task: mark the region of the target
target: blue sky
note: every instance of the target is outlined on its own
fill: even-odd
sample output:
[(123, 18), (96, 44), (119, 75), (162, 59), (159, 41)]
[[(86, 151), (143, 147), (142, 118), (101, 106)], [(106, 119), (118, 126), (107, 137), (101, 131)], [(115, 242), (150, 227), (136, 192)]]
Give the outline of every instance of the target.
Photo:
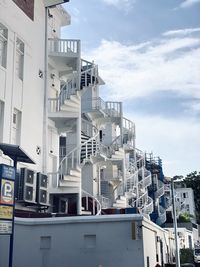
[(99, 66), (100, 75), (107, 84), (101, 88), (101, 97), (107, 100), (123, 101), (124, 116), (136, 122), (136, 146), (144, 151), (153, 152), (155, 156), (160, 156), (163, 160), (164, 172), (166, 176), (181, 174), (185, 175), (194, 170), (200, 170), (200, 14), (200, 0), (86, 0), (72, 0), (64, 6), (71, 15), (72, 21), (71, 25), (63, 29), (62, 38), (81, 39), (82, 47), (82, 57), (88, 60), (94, 60)]

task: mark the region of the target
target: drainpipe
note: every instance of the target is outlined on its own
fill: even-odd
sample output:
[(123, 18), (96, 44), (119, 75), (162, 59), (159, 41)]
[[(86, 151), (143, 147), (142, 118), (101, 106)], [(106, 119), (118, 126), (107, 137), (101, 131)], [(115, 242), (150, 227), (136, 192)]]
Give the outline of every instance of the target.
[(45, 7), (45, 43), (44, 50), (45, 48), (44, 55), (44, 106), (43, 125), (43, 155), (42, 170), (45, 175), (47, 172), (47, 116), (48, 112), (47, 108), (48, 98), (48, 7)]
[(44, 105), (43, 124), (43, 153), (42, 170), (45, 175), (47, 172), (47, 138), (48, 128), (47, 130), (48, 124), (48, 82), (48, 12), (49, 8), (47, 7), (45, 7), (45, 41), (44, 50), (45, 48), (44, 55)]
[(176, 212), (175, 202), (174, 189), (174, 178), (171, 179), (171, 184), (172, 198), (172, 202), (173, 214), (173, 218), (174, 230), (175, 238), (176, 254), (176, 267), (181, 267), (180, 264), (180, 262), (179, 248), (178, 239), (177, 225)]

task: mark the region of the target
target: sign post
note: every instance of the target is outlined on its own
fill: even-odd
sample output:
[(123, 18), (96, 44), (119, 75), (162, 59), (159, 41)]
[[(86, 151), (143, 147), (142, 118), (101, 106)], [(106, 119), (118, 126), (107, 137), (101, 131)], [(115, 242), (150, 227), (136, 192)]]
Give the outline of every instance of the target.
[(14, 230), (14, 223), (15, 201), (15, 180), (17, 168), (17, 162), (23, 162), (32, 164), (36, 163), (24, 152), (20, 146), (2, 143), (0, 143), (0, 149), (6, 156), (10, 157), (13, 161), (13, 167), (4, 164), (0, 164), (0, 221), (0, 234), (10, 234), (9, 261), (9, 267), (12, 267), (13, 257)]
[[(0, 164), (0, 235), (10, 235), (10, 247), (11, 249), (11, 242), (12, 244), (12, 249), (13, 247), (14, 224), (14, 216), (15, 196), (15, 167), (9, 166), (4, 164)], [(13, 265), (11, 265), (10, 264), (10, 250), (9, 251), (9, 267)], [(12, 260), (11, 259), (11, 264), (12, 264)]]

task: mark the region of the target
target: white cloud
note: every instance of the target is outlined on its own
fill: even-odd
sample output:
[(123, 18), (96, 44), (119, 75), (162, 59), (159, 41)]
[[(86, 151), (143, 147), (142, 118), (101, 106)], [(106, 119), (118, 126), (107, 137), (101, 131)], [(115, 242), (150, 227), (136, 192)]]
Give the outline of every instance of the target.
[(146, 117), (135, 114), (128, 114), (128, 117), (132, 119), (136, 122), (136, 137), (137, 135), (136, 144), (137, 146), (144, 151), (149, 152), (153, 151), (154, 156), (159, 156), (163, 159), (164, 173), (167, 176), (173, 176), (179, 174), (185, 175), (195, 170), (198, 170), (199, 168), (196, 163), (200, 161), (200, 152), (198, 148), (200, 145), (200, 141), (199, 137), (200, 133), (200, 124), (192, 119), (187, 119), (187, 124), (185, 120), (168, 119), (157, 116), (156, 117), (150, 116)]
[(178, 36), (191, 34), (196, 32), (200, 32), (200, 28), (188, 28), (186, 29), (182, 29), (174, 30), (163, 33), (163, 36), (173, 36), (178, 35)]
[(155, 156), (160, 156), (163, 160), (164, 171), (165, 175), (170, 176), (181, 174), (185, 175), (199, 168), (198, 163), (200, 160), (200, 138), (200, 123), (195, 119), (195, 115), (199, 114), (200, 105), (194, 98), (200, 98), (200, 38), (197, 29), (182, 29), (181, 32), (171, 31), (172, 34), (164, 34), (160, 40), (153, 40), (143, 43), (127, 45), (114, 41), (103, 40), (99, 46), (85, 56), (90, 60), (94, 59), (98, 63), (100, 74), (106, 83), (106, 91), (103, 97), (105, 100), (122, 101), (124, 106), (126, 106), (126, 100), (130, 100), (138, 97), (147, 96), (160, 91), (171, 90), (171, 93), (178, 93), (194, 100), (184, 108), (191, 111), (186, 119), (181, 119), (176, 116), (170, 118), (158, 116), (154, 116), (151, 114), (144, 116), (144, 113), (129, 110), (129, 114), (123, 115), (136, 123), (136, 146), (141, 149), (148, 152), (153, 151)]
[(103, 40), (99, 47), (90, 52), (87, 58), (94, 59), (99, 65), (100, 73), (105, 81), (109, 90), (107, 93), (108, 97), (114, 95), (116, 100), (124, 100), (140, 96), (148, 95), (155, 91), (170, 90), (177, 91), (181, 94), (188, 95), (195, 97), (200, 97), (200, 37), (193, 38), (195, 37), (180, 36), (182, 37), (168, 38), (164, 38), (159, 41), (155, 41), (144, 43), (137, 45), (125, 45), (118, 42)]
[(126, 11), (127, 12), (131, 9), (132, 9), (133, 6), (135, 2), (135, 0), (102, 0), (104, 3), (110, 6), (113, 6), (119, 9), (122, 9)]
[(186, 0), (179, 6), (182, 8), (187, 8), (192, 6), (198, 3), (200, 3), (200, 0)]

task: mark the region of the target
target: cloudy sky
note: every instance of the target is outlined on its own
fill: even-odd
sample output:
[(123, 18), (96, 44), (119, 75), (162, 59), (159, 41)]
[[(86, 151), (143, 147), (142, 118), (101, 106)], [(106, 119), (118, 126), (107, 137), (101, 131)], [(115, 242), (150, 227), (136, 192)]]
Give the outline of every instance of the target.
[(161, 156), (163, 163), (165, 176), (181, 174), (185, 175), (194, 170), (200, 171), (200, 0), (84, 0), (72, 0), (65, 5), (72, 18), (72, 25), (63, 29), (63, 38), (72, 38), (81, 39), (82, 45), (82, 57), (88, 60), (94, 60), (99, 66), (100, 75), (107, 84), (101, 88), (101, 97), (107, 100), (123, 101), (124, 116), (136, 122), (137, 137), (136, 142), (138, 148), (148, 152), (153, 152), (154, 156)]

